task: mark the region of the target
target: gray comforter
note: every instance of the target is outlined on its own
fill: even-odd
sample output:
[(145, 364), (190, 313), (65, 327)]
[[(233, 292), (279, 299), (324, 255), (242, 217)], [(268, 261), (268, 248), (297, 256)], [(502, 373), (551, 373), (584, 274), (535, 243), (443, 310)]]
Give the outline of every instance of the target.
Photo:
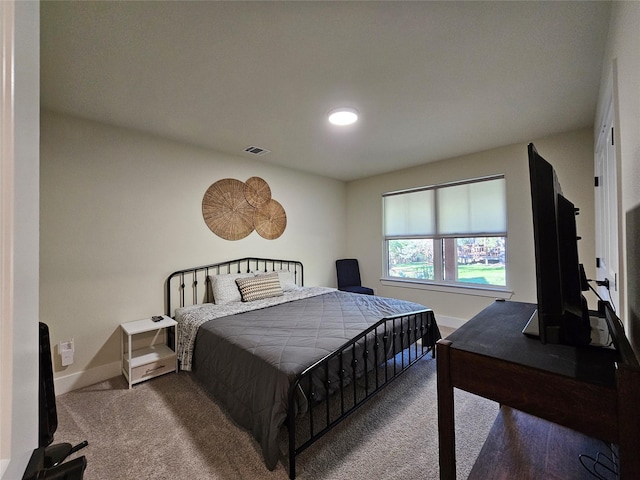
[(199, 380), (227, 410), (236, 422), (250, 431), (261, 446), (266, 465), (270, 469), (275, 468), (279, 458), (278, 433), (287, 416), (289, 388), (299, 373), (386, 316), (426, 309), (423, 305), (389, 298), (355, 294), (333, 290), (325, 294), (209, 321), (200, 326), (197, 333), (193, 355), (193, 372)]

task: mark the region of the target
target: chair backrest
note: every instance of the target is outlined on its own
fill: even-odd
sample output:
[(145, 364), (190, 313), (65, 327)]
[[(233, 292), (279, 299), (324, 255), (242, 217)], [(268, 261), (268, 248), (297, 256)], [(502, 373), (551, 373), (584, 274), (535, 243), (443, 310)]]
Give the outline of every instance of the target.
[(38, 397), (39, 433), (39, 438), (38, 443), (39, 447), (46, 447), (53, 442), (58, 423), (53, 368), (51, 354), (50, 337), (48, 325), (39, 321), (39, 393)]
[(358, 259), (341, 259), (336, 261), (336, 266), (338, 289), (351, 286), (361, 286), (361, 278), (359, 270)]

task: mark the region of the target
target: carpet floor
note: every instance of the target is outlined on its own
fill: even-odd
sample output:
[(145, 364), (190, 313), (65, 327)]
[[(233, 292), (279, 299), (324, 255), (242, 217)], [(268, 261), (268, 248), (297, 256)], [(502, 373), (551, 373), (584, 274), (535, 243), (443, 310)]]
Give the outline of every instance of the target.
[[(84, 478), (88, 480), (132, 479), (273, 479), (284, 480), (288, 478), (286, 453), (274, 471), (267, 471), (257, 444), (247, 431), (237, 426), (217, 403), (200, 387), (190, 373), (181, 372), (165, 375), (135, 386), (130, 391), (122, 376), (58, 396), (57, 403), (59, 422), (54, 443), (67, 442), (75, 444), (87, 439), (89, 445), (73, 456), (85, 455), (88, 463)], [(436, 379), (436, 360), (427, 355), (386, 389), (296, 458), (297, 478), (301, 480), (340, 479), (438, 479), (438, 453)], [(455, 395), (457, 478), (467, 477), (498, 411), (497, 403), (457, 390)], [(286, 452), (286, 433), (283, 428), (281, 451)]]

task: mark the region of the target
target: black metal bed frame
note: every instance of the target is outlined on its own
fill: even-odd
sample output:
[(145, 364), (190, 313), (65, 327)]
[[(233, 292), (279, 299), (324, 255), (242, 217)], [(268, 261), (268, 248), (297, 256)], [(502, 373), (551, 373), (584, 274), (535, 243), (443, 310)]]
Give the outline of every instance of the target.
[[(429, 308), (384, 318), (300, 373), (290, 386), (287, 419), (289, 450), (289, 478), (295, 479), (296, 457), (369, 400), (429, 352), (435, 358), (436, 326), (434, 314)], [(297, 285), (304, 286), (303, 265), (298, 261), (283, 260), (249, 257), (176, 271), (169, 276), (166, 283), (166, 314), (172, 316), (172, 290), (177, 287), (180, 307), (199, 303), (198, 285), (202, 280), (208, 287), (209, 275), (229, 273), (266, 272), (284, 269), (292, 271)], [(307, 400), (307, 413), (296, 420), (296, 413), (300, 407), (300, 394)], [(204, 302), (212, 301), (209, 288), (205, 288)], [(189, 282), (192, 292), (191, 298), (184, 296)]]
[[(258, 272), (266, 273), (285, 269), (291, 271), (294, 275), (294, 280), (299, 287), (304, 285), (303, 265), (300, 261), (271, 259), (252, 257), (239, 259), (195, 267), (177, 271), (171, 274), (167, 279), (165, 285), (166, 292), (165, 297), (166, 315), (173, 317), (174, 308), (212, 302), (211, 293), (209, 286), (209, 275)], [(173, 305), (172, 292), (178, 294), (179, 300), (178, 305)], [(198, 287), (202, 281), (205, 286), (204, 291), (199, 294)], [(191, 298), (186, 298), (187, 286), (191, 288)], [(176, 285), (174, 279), (179, 279)], [(201, 301), (199, 295), (204, 295)]]
[[(362, 406), (429, 352), (435, 357), (435, 318), (431, 310), (427, 309), (384, 318), (299, 374), (289, 389), (288, 425), (289, 433), (289, 478), (294, 480), (296, 457), (343, 420)], [(297, 406), (296, 397), (301, 389), (309, 404), (307, 414), (300, 419), (305, 429), (302, 438), (298, 438), (295, 417)], [(338, 374), (337, 386), (333, 386), (329, 376), (332, 371)], [(393, 353), (386, 359), (389, 346)], [(359, 364), (363, 364), (361, 373), (357, 372)], [(315, 401), (315, 397), (321, 397), (320, 401)], [(318, 387), (319, 379), (323, 386)]]

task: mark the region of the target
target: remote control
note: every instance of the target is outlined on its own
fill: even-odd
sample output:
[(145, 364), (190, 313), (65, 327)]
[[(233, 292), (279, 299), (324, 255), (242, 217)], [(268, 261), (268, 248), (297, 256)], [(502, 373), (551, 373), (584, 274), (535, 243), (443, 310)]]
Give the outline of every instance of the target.
[(154, 322), (159, 322), (159, 321), (163, 320), (163, 316), (154, 316), (150, 319)]

